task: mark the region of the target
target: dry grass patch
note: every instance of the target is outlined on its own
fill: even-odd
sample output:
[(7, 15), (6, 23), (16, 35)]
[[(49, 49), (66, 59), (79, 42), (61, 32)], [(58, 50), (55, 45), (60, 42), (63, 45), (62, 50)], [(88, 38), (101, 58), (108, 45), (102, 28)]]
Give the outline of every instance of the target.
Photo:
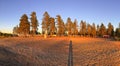
[(82, 38), (76, 37), (78, 38), (65, 37), (61, 37), (51, 38), (45, 39), (41, 37), (37, 37), (21, 38), (17, 37), (15, 38), (5, 38), (0, 40), (0, 65), (5, 66), (7, 65), (12, 66), (67, 66), (68, 60), (68, 51), (69, 45), (68, 45), (70, 40), (72, 40), (73, 44), (73, 58), (74, 66), (119, 66), (120, 64), (120, 42), (110, 41), (106, 39), (94, 38)]

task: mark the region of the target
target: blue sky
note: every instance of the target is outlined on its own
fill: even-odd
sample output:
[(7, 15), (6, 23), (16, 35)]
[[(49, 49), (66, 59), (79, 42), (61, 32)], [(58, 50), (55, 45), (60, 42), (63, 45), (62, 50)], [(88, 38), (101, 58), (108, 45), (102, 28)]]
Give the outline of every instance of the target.
[[(61, 15), (65, 23), (66, 21), (66, 20), (69, 16), (74, 22), (74, 19), (77, 19), (78, 23), (78, 25), (81, 20), (85, 20), (88, 23), (92, 24), (94, 22), (95, 24), (99, 24), (104, 23), (107, 27), (108, 22), (110, 22), (115, 26), (113, 27), (118, 27), (118, 25), (120, 21), (120, 0), (0, 0), (0, 31), (5, 32), (12, 32), (13, 27), (19, 24), (20, 20), (19, 22), (20, 17), (24, 14), (27, 14), (30, 19), (30, 16), (31, 12), (35, 11), (37, 13), (37, 17), (40, 25), (43, 17), (43, 13), (46, 11), (48, 12), (51, 17), (56, 17), (57, 14)], [(39, 32), (41, 29), (41, 24), (39, 27)]]

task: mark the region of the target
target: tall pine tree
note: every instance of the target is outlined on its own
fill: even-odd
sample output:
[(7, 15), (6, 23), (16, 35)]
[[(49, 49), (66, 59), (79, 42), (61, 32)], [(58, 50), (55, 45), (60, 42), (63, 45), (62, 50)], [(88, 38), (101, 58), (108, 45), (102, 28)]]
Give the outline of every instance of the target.
[(78, 29), (77, 26), (78, 28), (77, 21), (75, 18), (73, 25), (73, 33), (74, 35), (78, 35)]
[(84, 36), (85, 36), (87, 31), (86, 28), (87, 30), (86, 23), (86, 22), (82, 20), (81, 19), (80, 26), (80, 34)]
[(36, 12), (32, 12), (31, 15), (30, 21), (31, 20), (32, 33), (33, 34), (35, 35), (37, 32), (38, 28), (37, 27), (39, 26), (36, 14)]
[(51, 17), (50, 20), (50, 35), (53, 35), (54, 34), (56, 29), (55, 26), (55, 19)]
[(72, 23), (71, 18), (68, 17), (66, 25), (67, 33), (68, 31), (68, 36), (72, 34)]
[(120, 38), (120, 23), (119, 22), (119, 27), (117, 29), (116, 27), (115, 35)]
[(107, 34), (111, 36), (114, 36), (114, 28), (112, 24), (110, 22), (108, 25)]
[(92, 27), (91, 29), (92, 26), (89, 24), (87, 24), (87, 32), (88, 36), (90, 36), (92, 31)]
[(104, 35), (106, 35), (106, 28), (103, 23), (102, 23), (99, 30), (99, 33), (101, 37)]
[(92, 33), (91, 31), (92, 37), (96, 37), (96, 30), (95, 23), (93, 23), (92, 26)]
[(50, 30), (49, 31), (50, 21), (50, 17), (48, 13), (46, 11), (43, 15), (42, 24), (42, 33), (44, 34), (46, 32), (48, 34)]
[(28, 20), (28, 18), (26, 14), (25, 14), (21, 17), (19, 27), (19, 34), (26, 36), (30, 33), (30, 24)]
[(62, 35), (63, 35), (65, 31), (63, 30), (65, 30), (64, 25), (64, 23), (60, 15), (55, 16), (57, 17), (57, 35), (61, 36)]

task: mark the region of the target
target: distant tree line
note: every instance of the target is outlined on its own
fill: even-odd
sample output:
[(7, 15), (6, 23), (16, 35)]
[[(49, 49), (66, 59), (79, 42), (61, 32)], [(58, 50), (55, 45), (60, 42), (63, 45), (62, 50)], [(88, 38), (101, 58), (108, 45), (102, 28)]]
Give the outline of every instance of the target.
[(13, 34), (5, 33), (0, 32), (0, 38), (3, 37), (13, 37)]
[[(103, 37), (105, 35), (109, 35), (111, 37), (120, 37), (120, 24), (119, 22), (119, 27), (115, 29), (114, 30), (114, 26), (109, 22), (107, 28), (102, 22), (101, 25), (95, 25), (95, 23), (90, 24), (85, 21), (81, 20), (79, 25), (78, 26), (78, 21), (75, 19), (73, 22), (70, 17), (67, 18), (67, 22), (65, 23), (60, 15), (58, 15), (54, 18), (49, 16), (51, 15), (48, 14), (48, 12), (45, 12), (43, 15), (42, 21), (41, 26), (42, 24), (42, 32), (41, 34), (53, 35), (62, 36), (80, 36), (95, 37)], [(25, 14), (24, 13), (20, 19), (20, 22), (18, 26), (16, 26), (13, 28), (13, 32), (14, 34), (25, 35), (25, 36), (30, 35), (35, 35), (39, 32), (37, 31), (38, 29), (39, 24), (37, 19), (36, 12), (32, 12), (30, 16), (31, 16), (30, 21), (29, 20), (28, 16)]]

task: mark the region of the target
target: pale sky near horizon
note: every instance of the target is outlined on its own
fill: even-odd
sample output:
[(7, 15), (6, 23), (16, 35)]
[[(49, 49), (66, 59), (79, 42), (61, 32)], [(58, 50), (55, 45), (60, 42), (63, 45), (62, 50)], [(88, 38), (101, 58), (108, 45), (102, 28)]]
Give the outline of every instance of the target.
[(7, 33), (11, 33), (14, 26), (18, 25), (20, 21), (19, 22), (20, 17), (24, 14), (27, 14), (30, 19), (30, 16), (31, 12), (35, 11), (37, 15), (37, 18), (39, 22), (39, 32), (41, 29), (41, 22), (43, 17), (43, 13), (46, 11), (48, 12), (51, 17), (56, 17), (56, 15), (60, 14), (65, 23), (66, 21), (66, 20), (69, 16), (73, 22), (75, 18), (76, 20), (77, 18), (78, 24), (78, 26), (81, 20), (85, 20), (88, 23), (92, 24), (93, 22), (97, 25), (98, 24), (104, 23), (106, 27), (110, 21), (114, 26), (114, 27), (118, 27), (118, 25), (120, 21), (120, 0), (0, 0), (0, 31), (3, 32)]

